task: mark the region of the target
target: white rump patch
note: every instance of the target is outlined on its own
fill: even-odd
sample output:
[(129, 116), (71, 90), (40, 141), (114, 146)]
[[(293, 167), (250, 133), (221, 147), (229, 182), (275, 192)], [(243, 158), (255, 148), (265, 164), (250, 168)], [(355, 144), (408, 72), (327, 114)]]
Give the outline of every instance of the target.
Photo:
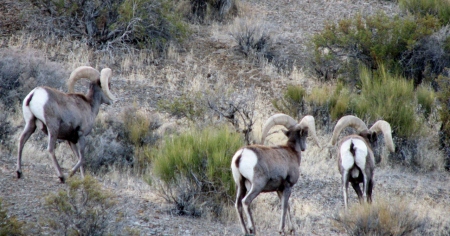
[(25, 104), (28, 98), (32, 93), (34, 95), (29, 103), (29, 109), (36, 118), (40, 120), (45, 124), (46, 124), (46, 122), (44, 114), (44, 105), (47, 103), (48, 99), (48, 94), (46, 90), (42, 88), (39, 87), (35, 89), (24, 99), (23, 110), (25, 115), (26, 108)]
[[(367, 147), (363, 141), (358, 139), (349, 139), (342, 143), (341, 149), (340, 152), (342, 161), (342, 165), (344, 169), (348, 170), (352, 168), (355, 164), (362, 169), (364, 169), (366, 161), (366, 158), (368, 151)], [(350, 146), (353, 141), (353, 144), (356, 149), (355, 155), (354, 157), (350, 151)]]
[(364, 169), (366, 164), (366, 158), (368, 154), (368, 150), (366, 145), (363, 141), (358, 139), (354, 139), (353, 142), (356, 148), (355, 159), (356, 164), (360, 169)]
[(340, 152), (342, 163), (341, 162), (342, 167), (346, 170), (348, 170), (352, 168), (354, 164), (354, 158), (350, 151), (350, 148), (351, 140), (346, 140), (346, 141), (342, 143), (341, 147)]
[[(240, 175), (244, 176), (244, 177), (252, 182), (254, 174), (254, 166), (255, 168), (257, 162), (257, 158), (256, 154), (252, 151), (248, 149), (244, 148), (237, 151), (232, 160), (232, 170), (235, 181), (237, 181), (240, 179)], [(241, 157), (239, 161), (239, 168), (236, 168), (236, 160), (239, 155), (241, 155)]]

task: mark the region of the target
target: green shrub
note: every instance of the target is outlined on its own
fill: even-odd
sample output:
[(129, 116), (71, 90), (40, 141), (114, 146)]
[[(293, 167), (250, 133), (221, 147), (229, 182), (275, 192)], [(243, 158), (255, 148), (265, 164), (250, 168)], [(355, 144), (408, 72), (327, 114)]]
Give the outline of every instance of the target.
[(416, 117), (416, 109), (417, 107), (413, 83), (401, 77), (389, 74), (384, 66), (380, 66), (379, 72), (373, 73), (366, 68), (362, 69), (360, 77), (361, 83), (361, 92), (353, 98), (352, 109), (356, 115), (364, 119), (374, 122), (378, 119), (383, 119), (389, 122), (396, 135), (403, 138), (412, 139), (420, 135), (421, 123)]
[(58, 193), (49, 194), (46, 198), (45, 205), (50, 216), (47, 220), (48, 228), (56, 235), (106, 235), (107, 232), (114, 215), (111, 209), (115, 204), (110, 193), (102, 190), (98, 182), (91, 176), (88, 175), (83, 179), (76, 177), (69, 178), (67, 182), (67, 189), (60, 190)]
[(445, 25), (450, 22), (450, 2), (446, 0), (399, 0), (398, 2), (401, 9), (405, 11), (412, 12), (412, 13), (424, 16), (428, 15), (432, 15), (436, 17), (440, 20), (441, 24)]
[(1, 198), (0, 200), (0, 236), (16, 236), (25, 235), (22, 231), (22, 229), (23, 223), (18, 221), (15, 217), (11, 216), (8, 216), (7, 211), (3, 209)]
[(157, 105), (159, 111), (166, 112), (175, 117), (180, 118), (186, 118), (192, 121), (196, 121), (204, 116), (206, 112), (206, 107), (203, 102), (201, 93), (190, 93), (188, 94), (184, 94), (179, 97), (169, 99), (165, 99), (159, 100)]
[[(198, 215), (201, 210), (185, 212), (186, 205), (195, 204), (194, 208), (202, 206), (212, 209), (215, 214), (219, 214), (222, 205), (231, 203), (231, 200), (234, 196), (234, 184), (230, 169), (231, 159), (233, 155), (243, 144), (243, 139), (239, 134), (230, 131), (226, 126), (222, 128), (210, 127), (200, 130), (192, 130), (184, 132), (174, 137), (166, 137), (161, 148), (155, 149), (149, 153), (148, 159), (152, 164), (152, 170), (155, 176), (163, 182), (166, 199), (177, 206), (178, 214), (183, 214)], [(176, 189), (175, 193), (169, 192), (174, 189), (181, 181), (183, 183), (182, 187)]]
[(403, 69), (400, 60), (404, 52), (412, 49), (416, 42), (431, 34), (439, 28), (439, 23), (437, 19), (431, 16), (418, 17), (410, 16), (398, 16), (390, 17), (380, 12), (376, 14), (368, 16), (357, 15), (349, 19), (344, 19), (335, 24), (333, 23), (328, 23), (322, 32), (313, 36), (311, 43), (314, 56), (313, 57), (312, 66), (319, 76), (331, 78), (335, 78), (339, 76), (349, 82), (354, 82), (360, 74), (358, 68), (361, 63), (371, 69), (377, 69), (379, 64), (382, 63), (386, 65), (389, 71), (397, 72), (401, 73)]
[(406, 204), (409, 201), (398, 201), (394, 203), (391, 201), (382, 200), (380, 201), (376, 201), (371, 204), (365, 204), (361, 205), (357, 204), (350, 206), (347, 212), (342, 212), (335, 215), (334, 219), (338, 226), (343, 228), (347, 233), (349, 235), (390, 235), (394, 236), (407, 235), (419, 235), (423, 234), (427, 219), (420, 218), (415, 211)]
[[(353, 92), (347, 89), (343, 83), (339, 83), (333, 88), (326, 87), (313, 89), (311, 94), (308, 95), (306, 100), (310, 106), (325, 106), (330, 112), (330, 116), (334, 121), (345, 115), (352, 114), (357, 116), (369, 122), (374, 122), (379, 119), (384, 119), (390, 123), (397, 137), (415, 139), (420, 133), (421, 122), (417, 119), (416, 108), (417, 110), (416, 96), (412, 82), (400, 77), (390, 75), (382, 65), (378, 72), (372, 73), (369, 69), (365, 68), (361, 69), (359, 89)], [(425, 103), (429, 106), (434, 105), (427, 100)]]
[(434, 107), (436, 96), (433, 90), (429, 86), (421, 85), (416, 90), (416, 95), (419, 106), (420, 104), (420, 109), (425, 117), (427, 120)]
[(439, 90), (437, 93), (437, 98), (440, 103), (439, 117), (442, 122), (439, 132), (439, 137), (440, 147), (444, 152), (446, 163), (445, 169), (450, 170), (450, 78), (446, 76), (441, 76), (438, 78)]
[(293, 117), (296, 117), (304, 112), (304, 104), (305, 106), (304, 98), (306, 94), (306, 90), (301, 86), (288, 85), (286, 91), (281, 99), (276, 99), (272, 101), (273, 106), (282, 113), (287, 114)]

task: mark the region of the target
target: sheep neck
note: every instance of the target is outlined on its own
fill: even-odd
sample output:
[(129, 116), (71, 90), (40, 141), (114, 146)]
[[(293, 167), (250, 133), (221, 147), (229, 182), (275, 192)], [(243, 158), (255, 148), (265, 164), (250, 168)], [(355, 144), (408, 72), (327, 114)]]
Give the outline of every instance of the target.
[(90, 87), (86, 95), (86, 97), (89, 102), (91, 106), (91, 111), (95, 118), (96, 117), (99, 111), (101, 103), (102, 97), (102, 89), (97, 85), (91, 82)]
[(287, 146), (292, 149), (292, 150), (296, 155), (298, 163), (300, 166), (301, 160), (301, 147), (299, 142), (296, 142), (288, 141)]

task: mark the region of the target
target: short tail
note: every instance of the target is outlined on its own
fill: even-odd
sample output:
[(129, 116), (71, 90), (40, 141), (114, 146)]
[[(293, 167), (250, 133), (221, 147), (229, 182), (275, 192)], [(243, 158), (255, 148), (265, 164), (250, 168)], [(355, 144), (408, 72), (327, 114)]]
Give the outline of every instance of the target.
[(353, 156), (355, 156), (356, 150), (356, 148), (353, 142), (351, 141), (350, 147), (350, 151)]

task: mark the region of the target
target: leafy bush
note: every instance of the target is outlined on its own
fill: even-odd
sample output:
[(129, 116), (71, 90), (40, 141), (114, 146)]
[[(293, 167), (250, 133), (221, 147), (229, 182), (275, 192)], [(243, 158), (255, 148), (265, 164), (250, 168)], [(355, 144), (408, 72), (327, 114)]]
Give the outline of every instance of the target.
[(405, 203), (409, 201), (398, 201), (394, 203), (390, 201), (383, 200), (379, 201), (376, 201), (371, 204), (357, 205), (350, 206), (348, 212), (337, 213), (334, 217), (335, 222), (346, 231), (348, 235), (412, 235), (418, 235), (423, 234), (427, 219), (420, 218), (415, 211)]
[(148, 159), (152, 164), (152, 170), (155, 176), (161, 180), (164, 186), (162, 193), (169, 202), (174, 203), (178, 214), (199, 215), (207, 209), (211, 210), (216, 215), (220, 214), (223, 204), (230, 204), (234, 195), (234, 184), (230, 169), (230, 163), (232, 155), (244, 144), (241, 135), (231, 132), (226, 126), (221, 128), (209, 127), (202, 130), (192, 130), (184, 132), (174, 137), (166, 137), (161, 148), (152, 150), (148, 155)]
[(45, 205), (50, 216), (47, 222), (49, 229), (56, 235), (105, 235), (108, 231), (108, 227), (114, 218), (114, 213), (110, 211), (115, 204), (110, 193), (102, 190), (99, 184), (93, 177), (86, 175), (84, 179), (73, 177), (68, 179), (67, 184), (67, 189), (60, 190), (58, 193), (52, 193), (47, 196)]
[(450, 2), (446, 0), (399, 0), (398, 2), (401, 9), (416, 14), (424, 16), (428, 15), (432, 15), (436, 17), (440, 20), (441, 24), (445, 25), (450, 22)]
[(350, 19), (344, 19), (335, 24), (333, 23), (328, 23), (322, 32), (313, 36), (311, 45), (314, 56), (312, 62), (313, 68), (319, 76), (328, 78), (337, 78), (340, 74), (340, 78), (349, 78), (348, 82), (354, 83), (359, 74), (358, 68), (361, 63), (371, 69), (377, 69), (380, 62), (385, 64), (389, 71), (398, 72), (402, 73), (403, 69), (400, 60), (404, 52), (412, 49), (415, 44), (420, 40), (431, 34), (439, 28), (439, 23), (437, 19), (431, 16), (418, 17), (410, 16), (399, 16), (389, 17), (384, 13), (380, 12), (374, 15), (364, 17), (360, 14)]
[(16, 236), (25, 235), (22, 231), (22, 229), (23, 223), (19, 222), (16, 218), (12, 216), (8, 216), (7, 211), (3, 209), (1, 199), (0, 202), (0, 235), (3, 236)]

